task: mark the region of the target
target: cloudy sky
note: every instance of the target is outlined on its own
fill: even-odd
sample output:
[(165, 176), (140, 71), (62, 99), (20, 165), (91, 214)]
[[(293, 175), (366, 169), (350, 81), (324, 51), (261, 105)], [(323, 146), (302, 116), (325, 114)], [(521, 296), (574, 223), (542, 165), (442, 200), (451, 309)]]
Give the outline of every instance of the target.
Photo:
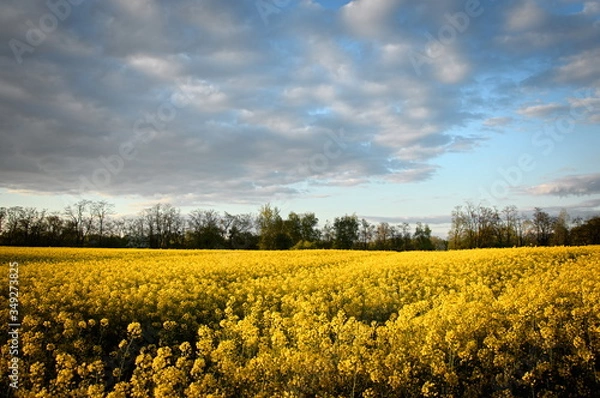
[(22, 205), (59, 210), (81, 198), (109, 200), (121, 214), (130, 214), (162, 200), (184, 209), (209, 208), (232, 212), (252, 212), (268, 201), (284, 211), (313, 211), (323, 221), (349, 212), (378, 221), (426, 221), (443, 234), (452, 208), (468, 200), (500, 208), (513, 203), (525, 212), (537, 205), (552, 212), (565, 207), (576, 216), (600, 211), (600, 1), (386, 0), (104, 0), (4, 0), (0, 10), (0, 206)]

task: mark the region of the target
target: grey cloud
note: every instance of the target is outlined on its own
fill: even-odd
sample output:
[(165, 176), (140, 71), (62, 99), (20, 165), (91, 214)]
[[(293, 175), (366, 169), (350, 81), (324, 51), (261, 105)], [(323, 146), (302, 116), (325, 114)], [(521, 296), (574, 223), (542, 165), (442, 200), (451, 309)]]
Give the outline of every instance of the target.
[(408, 223), (424, 222), (427, 223), (446, 223), (451, 221), (451, 217), (447, 215), (428, 216), (422, 217), (390, 217), (368, 216), (364, 216), (364, 217), (374, 221), (381, 222), (386, 222), (395, 224), (407, 222)]
[(537, 195), (572, 196), (578, 196), (598, 194), (600, 193), (600, 173), (595, 174), (581, 175), (572, 175), (560, 178), (553, 181), (530, 188), (527, 192)]
[[(562, 210), (566, 210), (572, 221), (576, 218), (580, 218), (584, 220), (593, 217), (597, 217), (600, 209), (600, 198), (597, 198), (563, 206), (547, 206), (542, 209), (552, 215), (558, 215)], [(533, 209), (528, 209), (530, 210), (523, 212), (530, 217), (533, 213)]]
[[(427, 2), (414, 6), (402, 1), (380, 2), (355, 1), (339, 10), (326, 9), (311, 1), (295, 2), (263, 22), (254, 1), (163, 1), (125, 2), (113, 0), (83, 2), (32, 54), (26, 54), (22, 65), (17, 64), (7, 45), (0, 52), (0, 174), (2, 186), (47, 192), (78, 193), (82, 178), (110, 177), (94, 188), (108, 195), (186, 195), (194, 200), (262, 200), (276, 194), (297, 196), (297, 186), (349, 185), (381, 180), (401, 183), (427, 180), (437, 172), (433, 160), (447, 152), (474, 151), (484, 138), (455, 132), (475, 120), (498, 126), (508, 120), (490, 118), (479, 107), (485, 101), (491, 107), (507, 104), (522, 87), (510, 79), (485, 76), (482, 71), (501, 72), (504, 64), (519, 67), (531, 61), (508, 44), (518, 36), (506, 30), (502, 5), (484, 3), (485, 11), (432, 63), (424, 66), (421, 77), (416, 74), (410, 59), (411, 52), (427, 51), (426, 31), (435, 35), (447, 21), (444, 14), (462, 11), (464, 1)], [(552, 36), (553, 46), (562, 50), (560, 58), (550, 47), (537, 46), (535, 56), (560, 59), (562, 69), (551, 70), (553, 82), (588, 82), (598, 78), (589, 67), (597, 57), (590, 45), (597, 32), (582, 25), (590, 16), (565, 17), (547, 16), (529, 30), (544, 35), (554, 23), (567, 26)], [(5, 43), (13, 37), (24, 39), (27, 21), (49, 12), (43, 2), (9, 1), (0, 6), (0, 40)], [(151, 140), (139, 140), (138, 121), (163, 110), (171, 112)], [(173, 111), (168, 104), (182, 87), (195, 98)], [(119, 147), (133, 141), (136, 155), (124, 160)], [(480, 82), (494, 85), (489, 98), (481, 98), (477, 89)], [(344, 130), (344, 143), (331, 142), (331, 135)], [(449, 58), (455, 59), (458, 69), (444, 69)], [(151, 134), (156, 128), (146, 121), (144, 131)], [(577, 63), (577, 54), (586, 54), (582, 65)], [(113, 160), (114, 172), (104, 163)], [(492, 47), (493, 54), (481, 50)]]

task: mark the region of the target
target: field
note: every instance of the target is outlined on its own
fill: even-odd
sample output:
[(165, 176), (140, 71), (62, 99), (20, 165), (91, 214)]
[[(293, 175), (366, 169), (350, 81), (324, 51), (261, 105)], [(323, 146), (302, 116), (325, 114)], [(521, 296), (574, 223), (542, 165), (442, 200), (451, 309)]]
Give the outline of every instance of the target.
[[(600, 246), (573, 248), (532, 248), (439, 252), (294, 251), (290, 252), (180, 251), (0, 248), (3, 280), (1, 332), (7, 337), (11, 306), (19, 312), (18, 354), (12, 351), (15, 342), (3, 342), (0, 369), (2, 394), (24, 397), (354, 397), (471, 396), (512, 397), (595, 396), (600, 389)], [(9, 386), (13, 358), (18, 358), (18, 389)], [(9, 280), (18, 280), (18, 300), (9, 300)], [(9, 279), (9, 263), (19, 270)]]

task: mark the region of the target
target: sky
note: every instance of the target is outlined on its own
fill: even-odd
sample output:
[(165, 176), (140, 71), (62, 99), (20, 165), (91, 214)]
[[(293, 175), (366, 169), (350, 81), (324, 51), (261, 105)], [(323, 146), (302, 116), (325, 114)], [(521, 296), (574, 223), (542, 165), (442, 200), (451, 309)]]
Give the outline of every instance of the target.
[(438, 236), (448, 231), (452, 209), (467, 202), (500, 208), (513, 204), (525, 213), (538, 206), (553, 214), (564, 208), (574, 217), (600, 214), (600, 1), (386, 0), (127, 0), (4, 0), (0, 10), (0, 206), (30, 206), (57, 211), (83, 198), (113, 202), (118, 215), (135, 214), (157, 202), (170, 203), (186, 212), (198, 208), (238, 213), (255, 212), (267, 202), (287, 212), (315, 212), (321, 221), (351, 213), (375, 222), (427, 222)]

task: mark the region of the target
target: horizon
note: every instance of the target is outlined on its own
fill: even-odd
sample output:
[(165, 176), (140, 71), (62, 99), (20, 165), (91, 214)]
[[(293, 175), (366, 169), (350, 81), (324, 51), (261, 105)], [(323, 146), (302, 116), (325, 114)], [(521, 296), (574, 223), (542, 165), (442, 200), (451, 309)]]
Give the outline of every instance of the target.
[[(448, 216), (450, 221), (446, 222), (445, 218), (427, 217), (423, 219), (408, 216), (400, 217), (363, 217), (355, 212), (335, 215), (334, 217), (325, 219), (319, 218), (319, 214), (311, 211), (297, 212), (292, 209), (287, 213), (283, 213), (277, 206), (272, 206), (273, 210), (277, 211), (283, 220), (289, 219), (289, 215), (293, 213), (297, 215), (312, 214), (317, 218), (316, 227), (322, 230), (327, 224), (331, 225), (338, 218), (349, 216), (355, 217), (360, 221), (365, 220), (374, 227), (382, 223), (388, 223), (391, 228), (401, 228), (404, 224), (408, 224), (411, 234), (419, 224), (430, 227), (431, 235), (446, 241), (450, 239), (453, 215)], [(225, 216), (229, 214), (235, 216), (249, 215), (256, 220), (264, 206), (271, 207), (271, 203), (266, 203), (254, 211), (243, 213), (236, 213), (225, 210), (217, 210), (210, 208), (196, 208), (185, 211), (167, 202), (158, 202), (135, 213), (125, 214), (114, 212), (114, 203), (102, 200), (96, 201), (81, 199), (89, 203), (83, 205), (91, 215), (93, 205), (103, 201), (106, 206), (108, 220), (129, 220), (143, 218), (147, 212), (158, 205), (173, 206), (186, 224), (184, 230), (189, 228), (188, 223), (193, 212), (216, 211), (219, 216)], [(567, 211), (565, 220), (567, 227), (577, 226), (582, 221), (586, 221), (600, 217), (600, 213), (589, 213), (584, 218), (580, 215), (574, 216), (564, 208), (550, 210), (537, 207), (525, 210), (514, 207), (510, 205), (502, 209), (494, 207), (487, 207), (479, 203), (465, 202), (456, 206), (452, 210), (466, 211), (468, 206), (475, 208), (486, 208), (494, 211), (500, 215), (505, 210), (514, 211), (514, 215), (525, 221), (530, 221), (537, 209), (545, 213), (553, 219), (558, 219), (563, 213)], [(49, 215), (54, 214), (68, 218), (67, 211), (76, 208), (77, 202), (69, 205), (70, 209), (53, 209), (32, 207), (37, 211)], [(0, 211), (8, 208), (0, 205)], [(26, 206), (12, 206), (26, 208)], [(432, 225), (438, 229), (431, 228)]]
[(349, 213), (371, 221), (396, 223), (411, 220), (429, 224), (435, 235), (446, 238), (453, 208), (468, 201), (500, 209), (513, 204), (524, 213), (538, 206), (552, 215), (565, 208), (572, 217), (587, 217), (600, 213), (600, 69), (600, 1), (459, 1), (412, 3), (392, 0), (282, 1), (183, 1), (176, 4), (157, 0), (86, 2), (71, 0), (42, 3), (26, 0), (0, 4), (2, 50), (0, 54), (0, 207), (23, 206), (60, 211), (82, 198), (112, 202), (118, 215), (133, 215), (156, 203), (169, 203), (186, 213), (197, 208), (251, 214), (267, 202), (281, 209), (281, 214), (313, 212), (323, 222)]

